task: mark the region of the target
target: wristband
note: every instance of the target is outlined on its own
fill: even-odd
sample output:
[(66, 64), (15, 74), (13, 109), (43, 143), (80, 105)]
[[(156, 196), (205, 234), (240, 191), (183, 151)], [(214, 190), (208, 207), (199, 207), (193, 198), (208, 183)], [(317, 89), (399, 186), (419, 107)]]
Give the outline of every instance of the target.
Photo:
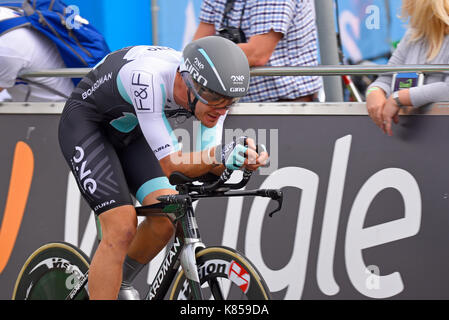
[(381, 88), (377, 87), (372, 87), (368, 89), (366, 93), (366, 96), (368, 96), (371, 92), (379, 90), (381, 90)]
[(392, 97), (399, 108), (405, 107), (405, 105), (401, 103), (399, 96), (399, 91), (395, 91), (392, 95)]

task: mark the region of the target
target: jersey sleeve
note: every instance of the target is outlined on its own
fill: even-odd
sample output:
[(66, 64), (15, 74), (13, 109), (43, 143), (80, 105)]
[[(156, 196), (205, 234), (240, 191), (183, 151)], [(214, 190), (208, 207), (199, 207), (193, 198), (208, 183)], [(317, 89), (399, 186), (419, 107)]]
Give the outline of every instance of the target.
[(180, 146), (171, 126), (167, 120), (164, 111), (167, 93), (166, 85), (160, 76), (149, 72), (131, 62), (123, 67), (118, 75), (128, 96), (126, 100), (133, 104), (140, 127), (145, 138), (156, 157), (159, 160), (171, 154), (180, 150)]

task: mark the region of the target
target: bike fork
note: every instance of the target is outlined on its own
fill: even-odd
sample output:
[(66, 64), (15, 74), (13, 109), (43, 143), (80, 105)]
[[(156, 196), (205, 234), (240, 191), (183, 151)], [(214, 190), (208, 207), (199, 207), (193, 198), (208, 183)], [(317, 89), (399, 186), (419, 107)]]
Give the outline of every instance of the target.
[(201, 292), (201, 286), (198, 271), (198, 267), (196, 262), (195, 251), (196, 253), (196, 248), (205, 246), (199, 241), (189, 243), (185, 245), (181, 254), (180, 261), (186, 277), (189, 283), (191, 290), (191, 292), (195, 300), (204, 300)]
[(191, 207), (187, 210), (185, 219), (181, 223), (184, 234), (185, 240), (184, 238), (185, 244), (183, 250), (180, 257), (180, 261), (186, 277), (189, 283), (193, 297), (197, 300), (203, 300), (203, 296), (201, 290), (201, 286), (198, 271), (198, 267), (196, 261), (196, 250), (199, 248), (205, 248), (205, 246), (202, 242), (196, 220), (193, 213), (193, 208)]

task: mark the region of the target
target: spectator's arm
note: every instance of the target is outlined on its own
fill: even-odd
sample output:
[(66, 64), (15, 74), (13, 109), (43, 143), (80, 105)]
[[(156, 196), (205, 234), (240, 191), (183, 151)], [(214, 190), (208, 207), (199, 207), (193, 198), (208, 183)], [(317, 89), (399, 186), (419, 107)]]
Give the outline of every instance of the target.
[[(409, 50), (409, 43), (410, 31), (407, 31), (403, 38), (400, 42), (397, 48), (393, 53), (392, 56), (388, 62), (388, 65), (401, 65), (405, 63), (406, 55)], [(368, 89), (375, 87), (381, 88), (385, 92), (387, 99), (392, 93), (391, 87), (392, 81), (392, 75), (380, 75), (368, 88)]]
[(437, 82), (417, 87), (414, 87), (407, 90), (409, 94), (410, 104), (415, 107), (419, 107), (430, 103), (441, 102), (445, 102), (449, 101), (449, 75), (444, 82)]
[[(256, 35), (250, 38), (249, 43), (244, 43), (238, 44), (246, 54), (248, 58), (250, 66), (263, 66), (267, 63), (279, 41), (282, 39), (283, 35), (282, 33), (271, 30), (265, 34)], [(216, 33), (215, 26), (212, 24), (200, 22), (196, 32), (193, 39), (194, 40), (208, 36), (215, 35)]]
[(194, 40), (208, 36), (215, 35), (216, 33), (215, 26), (212, 24), (207, 23), (203, 22), (200, 22), (196, 32), (193, 39)]
[(270, 30), (268, 33), (256, 35), (251, 37), (248, 43), (244, 43), (238, 44), (242, 49), (245, 53), (248, 58), (249, 64), (251, 66), (262, 66), (266, 65), (275, 49), (278, 43), (282, 38), (283, 34), (279, 32), (275, 32), (274, 30)]
[(20, 72), (26, 67), (27, 63), (23, 58), (21, 58), (19, 54), (15, 52), (7, 50), (7, 48), (3, 48), (6, 53), (11, 55), (5, 56), (0, 56), (0, 88), (9, 88), (13, 87)]

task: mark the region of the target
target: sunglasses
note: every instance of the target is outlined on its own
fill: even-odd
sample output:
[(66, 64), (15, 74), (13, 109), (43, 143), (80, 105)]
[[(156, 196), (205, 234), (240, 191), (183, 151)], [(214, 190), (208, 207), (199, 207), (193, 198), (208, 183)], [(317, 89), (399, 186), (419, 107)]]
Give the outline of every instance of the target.
[(227, 97), (212, 91), (196, 82), (192, 78), (190, 73), (186, 71), (182, 71), (181, 75), (188, 88), (192, 91), (197, 99), (204, 104), (217, 109), (227, 109), (237, 102), (240, 98)]

